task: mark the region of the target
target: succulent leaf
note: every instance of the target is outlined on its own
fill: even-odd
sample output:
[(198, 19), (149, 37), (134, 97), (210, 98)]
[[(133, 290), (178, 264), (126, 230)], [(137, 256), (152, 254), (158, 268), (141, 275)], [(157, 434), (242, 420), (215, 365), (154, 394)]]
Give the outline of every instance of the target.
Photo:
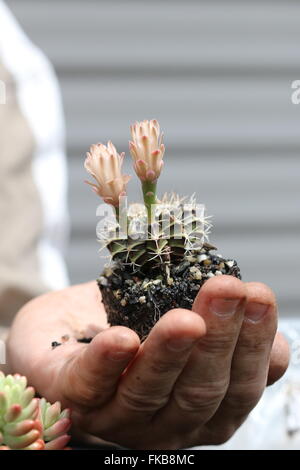
[(69, 440), (67, 433), (71, 425), (70, 414), (69, 410), (61, 411), (61, 406), (59, 401), (52, 405), (43, 398), (42, 399), (34, 398), (35, 392), (33, 387), (27, 387), (27, 381), (25, 377), (18, 375), (13, 376), (11, 375), (6, 376), (0, 371), (0, 450), (20, 449), (25, 450), (40, 450), (63, 449)]
[(43, 434), (45, 442), (49, 442), (65, 435), (68, 431), (71, 425), (70, 415), (70, 411), (68, 410), (61, 411), (61, 406), (59, 402), (57, 402), (52, 405), (43, 398), (40, 401), (40, 412), (39, 416), (42, 423), (43, 429)]

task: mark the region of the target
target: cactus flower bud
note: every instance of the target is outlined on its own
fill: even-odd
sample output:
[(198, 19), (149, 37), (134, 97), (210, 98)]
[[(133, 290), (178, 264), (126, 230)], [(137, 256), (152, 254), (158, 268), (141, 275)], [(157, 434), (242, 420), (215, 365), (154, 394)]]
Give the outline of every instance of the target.
[(134, 161), (134, 168), (137, 175), (142, 182), (155, 182), (160, 175), (163, 165), (163, 158), (165, 150), (165, 146), (162, 142), (163, 134), (160, 134), (160, 128), (159, 123), (155, 120), (144, 120), (143, 122), (137, 122), (131, 126), (131, 131), (132, 139), (129, 143), (130, 152)]
[(126, 186), (131, 176), (121, 174), (121, 168), (124, 156), (124, 153), (119, 154), (110, 140), (106, 146), (100, 143), (91, 146), (90, 150), (87, 154), (84, 166), (89, 173), (94, 177), (98, 184), (95, 184), (88, 181), (85, 182), (91, 185), (96, 193), (107, 203), (117, 207), (119, 204), (119, 197), (126, 195)]

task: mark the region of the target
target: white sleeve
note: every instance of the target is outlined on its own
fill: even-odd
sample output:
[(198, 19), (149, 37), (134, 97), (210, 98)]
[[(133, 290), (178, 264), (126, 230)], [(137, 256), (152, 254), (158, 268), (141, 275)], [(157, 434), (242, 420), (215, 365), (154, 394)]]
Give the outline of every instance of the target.
[(41, 51), (30, 42), (3, 1), (0, 1), (0, 53), (3, 64), (10, 73), (16, 85), (18, 102), (21, 110), (31, 130), (35, 144), (34, 154), (32, 160), (32, 168), (33, 178), (39, 194), (43, 213), (43, 229), (37, 247), (40, 273), (45, 286), (49, 289), (57, 289), (62, 288), (68, 284), (68, 278), (63, 258), (63, 252), (68, 234), (67, 197), (67, 172), (64, 145), (64, 120), (60, 92), (53, 68)]

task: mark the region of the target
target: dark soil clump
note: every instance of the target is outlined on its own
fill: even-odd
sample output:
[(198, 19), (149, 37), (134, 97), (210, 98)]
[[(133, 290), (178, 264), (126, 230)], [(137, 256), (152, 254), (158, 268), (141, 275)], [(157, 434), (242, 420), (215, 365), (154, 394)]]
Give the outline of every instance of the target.
[(191, 309), (195, 298), (200, 288), (209, 278), (220, 275), (231, 275), (241, 279), (240, 270), (235, 260), (224, 258), (220, 255), (211, 254), (211, 247), (202, 249), (200, 254), (188, 257), (176, 266), (170, 266), (170, 274), (168, 278), (158, 271), (153, 272), (153, 279), (150, 273), (145, 273), (138, 271), (133, 272), (130, 266), (122, 263), (116, 264), (106, 269), (101, 277), (97, 280), (110, 325), (122, 325), (135, 330), (142, 340), (146, 338), (154, 325), (164, 313), (171, 309), (180, 307), (182, 308)]

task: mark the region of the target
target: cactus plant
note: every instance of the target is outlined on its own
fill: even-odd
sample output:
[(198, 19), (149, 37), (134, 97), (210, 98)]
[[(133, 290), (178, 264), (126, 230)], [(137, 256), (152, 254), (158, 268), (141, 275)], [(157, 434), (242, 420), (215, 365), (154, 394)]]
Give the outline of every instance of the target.
[(11, 375), (5, 376), (0, 370), (0, 450), (57, 450), (64, 449), (69, 440), (69, 436), (66, 434), (71, 425), (70, 416), (70, 411), (67, 409), (62, 412), (59, 401), (52, 405), (43, 398), (35, 398), (35, 391), (33, 387), (27, 387), (27, 378), (17, 374), (13, 376)]
[(235, 260), (211, 254), (216, 248), (210, 244), (208, 238), (212, 225), (205, 213), (204, 206), (196, 203), (195, 197), (185, 198), (175, 194), (166, 194), (159, 200), (156, 193), (157, 182), (163, 167), (163, 158), (165, 150), (159, 124), (156, 120), (137, 122), (131, 127), (132, 141), (128, 142), (136, 174), (141, 181), (144, 204), (132, 203), (127, 208), (126, 187), (130, 177), (120, 174), (124, 153), (118, 154), (111, 141), (108, 145), (98, 144), (92, 146), (85, 162), (85, 168), (96, 179), (97, 184), (88, 182), (103, 200), (114, 208), (114, 216), (107, 219), (98, 235), (102, 248), (107, 248), (110, 254), (110, 259), (98, 281), (99, 286), (110, 324), (128, 326), (137, 332), (141, 339), (145, 339), (158, 319), (171, 308), (181, 307), (190, 309), (199, 290), (206, 280), (212, 277), (226, 274), (241, 278), (240, 271)]

